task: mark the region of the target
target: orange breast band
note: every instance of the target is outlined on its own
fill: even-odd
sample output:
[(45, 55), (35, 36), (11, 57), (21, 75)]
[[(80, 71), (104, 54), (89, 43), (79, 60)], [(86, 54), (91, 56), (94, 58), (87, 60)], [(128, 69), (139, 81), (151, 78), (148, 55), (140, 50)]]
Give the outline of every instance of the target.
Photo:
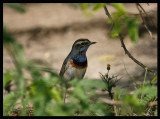
[(77, 69), (82, 69), (87, 67), (87, 63), (83, 66), (79, 66), (74, 63), (72, 63), (74, 62), (70, 60), (70, 62), (71, 66), (76, 68)]

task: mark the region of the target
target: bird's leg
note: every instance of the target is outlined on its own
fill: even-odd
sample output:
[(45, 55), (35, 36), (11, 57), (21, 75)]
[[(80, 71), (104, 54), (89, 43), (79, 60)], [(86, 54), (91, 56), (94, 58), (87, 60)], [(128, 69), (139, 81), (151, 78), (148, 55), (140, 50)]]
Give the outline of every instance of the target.
[(64, 89), (66, 89), (64, 93), (64, 104), (65, 102), (67, 91), (67, 87)]

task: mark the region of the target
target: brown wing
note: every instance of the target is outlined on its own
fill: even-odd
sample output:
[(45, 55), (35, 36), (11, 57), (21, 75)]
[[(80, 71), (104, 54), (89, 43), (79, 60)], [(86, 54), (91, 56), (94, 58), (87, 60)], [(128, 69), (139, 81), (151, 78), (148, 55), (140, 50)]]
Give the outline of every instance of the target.
[(62, 76), (63, 76), (67, 68), (66, 69), (66, 64), (68, 63), (63, 63), (63, 64), (60, 71), (59, 75)]
[(67, 56), (67, 57), (64, 61), (59, 74), (61, 76), (63, 76), (69, 65), (69, 63), (67, 63), (69, 59), (69, 56)]

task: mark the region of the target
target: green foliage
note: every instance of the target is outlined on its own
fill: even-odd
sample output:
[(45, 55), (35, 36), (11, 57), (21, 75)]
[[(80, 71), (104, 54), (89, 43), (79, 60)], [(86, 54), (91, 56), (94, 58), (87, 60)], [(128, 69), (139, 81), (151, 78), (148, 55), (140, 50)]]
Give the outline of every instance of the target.
[(7, 85), (8, 84), (9, 84), (13, 78), (14, 77), (13, 72), (11, 72), (7, 71), (9, 72), (4, 72), (3, 75), (3, 90)]
[[(12, 112), (17, 103), (17, 100), (21, 99), (23, 108), (20, 115), (25, 115), (26, 106), (30, 101), (33, 105), (33, 111), (34, 115), (39, 116), (43, 115), (44, 116), (65, 116), (78, 115), (83, 116), (87, 115), (102, 116), (113, 116), (113, 109), (102, 101), (98, 100), (98, 95), (94, 90), (106, 90), (114, 96), (114, 101), (121, 101), (122, 105), (116, 106), (118, 111), (118, 115), (132, 115), (135, 113), (138, 115), (142, 115), (150, 111), (149, 110), (145, 110), (145, 106), (150, 102), (157, 98), (157, 87), (145, 85), (138, 89), (134, 94), (130, 95), (126, 91), (122, 89), (118, 89), (113, 93), (111, 88), (115, 87), (118, 80), (113, 81), (113, 78), (117, 78), (114, 76), (109, 76), (108, 74), (110, 69), (110, 65), (107, 66), (108, 73), (104, 75), (100, 74), (103, 81), (97, 80), (93, 80), (85, 79), (81, 80), (75, 79), (68, 83), (69, 87), (74, 87), (69, 93), (68, 102), (64, 104), (63, 101), (64, 88), (63, 86), (64, 82), (60, 77), (49, 68), (42, 66), (37, 66), (33, 63), (26, 60), (24, 55), (23, 48), (20, 44), (18, 44), (14, 38), (8, 34), (5, 28), (4, 29), (4, 46), (10, 45), (11, 47), (7, 49), (10, 53), (15, 63), (15, 69), (13, 73), (13, 71), (3, 72), (3, 90), (5, 90), (5, 86), (12, 80), (16, 81), (15, 82), (16, 88), (16, 92), (9, 92), (4, 96), (3, 107), (3, 115), (8, 115), (8, 113)], [(25, 75), (23, 71), (25, 69), (30, 74), (31, 78), (31, 84), (27, 84)], [(48, 75), (44, 77), (43, 73), (47, 73)], [(156, 116), (156, 111), (155, 114)]]
[[(8, 52), (11, 55), (16, 69), (4, 72), (3, 73), (3, 92), (7, 92), (3, 96), (3, 115), (6, 116), (14, 110), (18, 100), (21, 100), (21, 104), (23, 107), (20, 113), (21, 116), (26, 116), (27, 104), (31, 102), (33, 105), (33, 112), (35, 116), (90, 116), (114, 116), (113, 111), (117, 110), (117, 115), (132, 115), (135, 113), (138, 115), (144, 115), (144, 113), (148, 113), (152, 108), (148, 106), (148, 103), (157, 100), (157, 88), (148, 84), (145, 84), (134, 92), (132, 95), (125, 90), (121, 88), (113, 92), (112, 88), (115, 87), (118, 80), (112, 80), (118, 78), (113, 75), (111, 78), (108, 74), (110, 69), (110, 64), (107, 68), (108, 72), (106, 75), (101, 74), (102, 81), (98, 80), (82, 79), (84, 80), (75, 79), (66, 84), (70, 87), (74, 88), (68, 92), (68, 102), (66, 103), (63, 102), (64, 86), (66, 83), (59, 75), (52, 71), (52, 69), (45, 66), (38, 66), (34, 63), (27, 60), (25, 57), (24, 51), (22, 45), (17, 42), (15, 38), (8, 33), (4, 24), (3, 26), (3, 46)], [(136, 41), (137, 37), (138, 20), (127, 16), (123, 4), (117, 3), (110, 4), (117, 9), (117, 12), (113, 13), (113, 18), (115, 22), (115, 28), (113, 32), (112, 37), (116, 37), (117, 35), (124, 27), (126, 25), (131, 38), (134, 41)], [(123, 105), (116, 105), (116, 109), (100, 100), (98, 95), (95, 90), (108, 90), (109, 94), (113, 95), (115, 101), (121, 101)], [(79, 6), (85, 11), (88, 7), (93, 6), (92, 10), (95, 11), (103, 7), (107, 3), (83, 3)], [(16, 90), (14, 91), (8, 92), (5, 91), (5, 87), (13, 80), (15, 82)], [(7, 3), (5, 4), (12, 7), (20, 11), (24, 11), (20, 8), (16, 8), (21, 4), (13, 3)], [(27, 72), (31, 83), (27, 83), (28, 77), (24, 74)], [(155, 107), (154, 115), (157, 116), (157, 104)], [(151, 81), (153, 82), (157, 80), (157, 76)], [(145, 109), (145, 107), (149, 107), (149, 109)], [(81, 3), (77, 3), (77, 5)]]
[(111, 3), (112, 6), (117, 9), (117, 11), (121, 14), (125, 14), (126, 12), (124, 5), (121, 3)]
[(133, 95), (129, 95), (127, 91), (120, 89), (116, 89), (115, 93), (114, 98), (116, 101), (122, 101), (122, 105), (120, 106), (118, 106), (116, 107), (121, 108), (121, 111), (119, 115), (125, 115), (130, 114), (128, 115), (133, 115), (133, 113), (135, 113), (139, 115), (140, 114), (144, 111), (144, 107), (143, 106), (138, 99), (139, 98), (137, 98)]
[(114, 99), (117, 101), (122, 101), (122, 105), (120, 106), (118, 106), (116, 107), (121, 109), (121, 112), (118, 114), (121, 115), (125, 115), (130, 114), (128, 115), (133, 115), (134, 113), (138, 115), (144, 115), (142, 114), (147, 113), (147, 109), (146, 111), (145, 108), (149, 102), (156, 98), (157, 98), (157, 88), (153, 86), (148, 85), (140, 87), (138, 90), (137, 89), (135, 93), (131, 95), (132, 94), (128, 94), (128, 92), (124, 90), (120, 89), (116, 89), (114, 96)]
[[(111, 15), (114, 22), (114, 28), (110, 37), (113, 38), (118, 37), (118, 35), (122, 30), (123, 32), (123, 29), (127, 28), (129, 36), (131, 40), (131, 41), (136, 42), (138, 39), (138, 30), (139, 20), (137, 18), (133, 18), (131, 15), (127, 14), (124, 6), (122, 5), (124, 4), (118, 3), (111, 3), (111, 5), (117, 9), (117, 11), (112, 13)], [(112, 21), (110, 18), (109, 23), (112, 23)]]
[[(136, 42), (137, 42), (138, 38), (138, 28), (139, 22), (138, 18), (133, 18), (132, 15), (128, 14), (127, 13), (123, 4), (121, 3), (111, 3), (112, 6), (117, 9), (117, 11), (112, 13), (111, 15), (114, 22), (114, 28), (110, 37), (113, 38), (118, 37), (118, 34), (122, 32), (125, 28), (127, 28), (129, 36), (131, 40), (131, 41)], [(112, 23), (112, 20), (111, 19), (107, 22)]]
[(93, 11), (97, 11), (98, 10), (106, 5), (106, 3), (95, 3), (97, 4), (93, 7)]
[(108, 64), (107, 67), (108, 72), (104, 75), (100, 73), (101, 78), (106, 86), (104, 89), (104, 90), (108, 91), (109, 95), (111, 98), (112, 100), (113, 98), (112, 88), (116, 86), (116, 85), (119, 80), (119, 79), (116, 78), (118, 77), (113, 75), (112, 77), (109, 76), (110, 64)]
[[(3, 104), (3, 115), (7, 115), (13, 111), (16, 104), (17, 100), (21, 99), (22, 101), (21, 106), (22, 104), (23, 108), (19, 115), (25, 115), (25, 111), (29, 102), (33, 103), (33, 111), (34, 115), (39, 116), (43, 115), (44, 116), (52, 116), (59, 115), (57, 116), (63, 115), (67, 116), (76, 115), (113, 115), (112, 111), (109, 110), (109, 108), (104, 102), (100, 101), (93, 102), (92, 100), (94, 99), (98, 100), (98, 94), (95, 93), (94, 90), (101, 90), (105, 88), (105, 84), (101, 81), (84, 79), (85, 80), (80, 80), (76, 79), (71, 81), (68, 85), (75, 88), (70, 92), (68, 100), (69, 102), (65, 104), (63, 102), (63, 97), (64, 89), (63, 85), (64, 83), (59, 76), (55, 73), (49, 68), (42, 66), (37, 66), (33, 63), (27, 61), (24, 55), (23, 48), (12, 36), (8, 34), (8, 33), (5, 27), (4, 30), (4, 34), (3, 41), (5, 42), (4, 45), (8, 52), (10, 52), (12, 59), (13, 57), (13, 62), (15, 62), (15, 72), (13, 76), (13, 74), (9, 72), (3, 73), (4, 76), (3, 81), (4, 79), (3, 90), (10, 80), (15, 80), (16, 90), (15, 92), (9, 92), (5, 95), (4, 100), (5, 100)], [(27, 84), (27, 83), (24, 70), (28, 72), (30, 76), (31, 84)], [(47, 73), (49, 75), (45, 76), (44, 77), (43, 73)], [(7, 48), (8, 44), (10, 47)]]
[[(48, 68), (42, 67), (38, 67), (26, 60), (24, 55), (23, 48), (11, 35), (9, 35), (5, 27), (3, 29), (3, 35), (4, 35), (3, 39), (5, 48), (7, 48), (7, 50), (10, 54), (13, 59), (13, 61), (15, 64), (15, 72), (13, 76), (10, 72), (8, 72), (4, 73), (3, 83), (3, 90), (10, 80), (15, 80), (16, 90), (13, 95), (10, 93), (5, 96), (4, 100), (4, 115), (5, 115), (9, 114), (5, 112), (10, 112), (10, 108), (7, 107), (13, 107), (18, 99), (22, 99), (23, 105), (23, 107), (25, 107), (29, 101), (33, 101), (35, 108), (37, 108), (40, 110), (36, 110), (35, 113), (36, 114), (44, 114), (44, 111), (39, 109), (41, 109), (41, 105), (45, 110), (44, 106), (46, 106), (47, 101), (52, 100), (50, 99), (55, 99), (56, 101), (60, 101), (62, 98), (57, 90), (52, 89), (51, 86), (54, 86), (58, 81), (52, 80), (55, 79), (57, 80), (58, 75), (57, 75)], [(23, 71), (24, 69), (27, 70), (28, 70), (33, 81), (32, 82), (30, 85), (26, 85), (26, 80), (25, 75)], [(44, 72), (48, 72), (50, 73), (50, 77), (48, 78), (43, 77), (42, 75), (42, 71)], [(28, 89), (28, 87), (30, 92), (28, 96), (26, 93), (26, 92)], [(52, 84), (51, 82), (55, 82)], [(57, 86), (54, 87), (57, 88)], [(8, 46), (9, 44), (9, 48)]]
[[(102, 101), (98, 101), (97, 99), (99, 95), (94, 92), (94, 89), (99, 90), (101, 90), (105, 88), (105, 84), (101, 81), (94, 80), (90, 80), (86, 79), (82, 80), (75, 79), (69, 83), (71, 84), (69, 85), (74, 86), (74, 87), (73, 91), (70, 94), (70, 95), (69, 99), (71, 103), (68, 104), (74, 104), (75, 113), (77, 110), (81, 116), (90, 115), (94, 114), (95, 115), (99, 115), (103, 116), (103, 115), (107, 116), (108, 115), (112, 115), (111, 111), (108, 110), (108, 106), (103, 102)], [(92, 99), (96, 99), (97, 101), (93, 102)], [(97, 107), (99, 108), (94, 108)]]
[[(111, 14), (112, 18), (114, 22), (114, 28), (111, 33), (110, 38), (114, 38), (118, 37), (118, 34), (122, 32), (125, 29), (127, 29), (129, 36), (131, 40), (131, 41), (136, 42), (138, 41), (138, 31), (139, 19), (137, 18), (132, 18), (134, 17), (130, 14), (127, 14), (127, 12), (123, 3), (110, 3), (111, 6), (112, 6), (117, 10)], [(106, 4), (109, 4), (109, 3), (80, 3), (82, 4), (78, 3), (73, 3), (73, 5), (76, 9), (77, 7), (78, 9), (79, 5), (82, 10), (85, 16), (89, 17), (89, 19), (92, 15), (93, 17), (93, 13), (98, 10), (103, 8)], [(112, 20), (110, 19), (109, 18), (108, 23), (112, 23)], [(92, 11), (87, 9), (89, 8), (92, 7)]]
[(157, 107), (156, 105), (156, 109), (154, 113), (154, 116), (158, 116), (157, 113)]
[(143, 106), (144, 105), (148, 104), (148, 102), (149, 102), (153, 99), (157, 97), (157, 88), (153, 86), (148, 85), (143, 87), (142, 87), (137, 90), (134, 95), (137, 97), (138, 97), (142, 96), (142, 100), (141, 98), (140, 102)]
[[(86, 115), (99, 115), (103, 116), (103, 115), (107, 116), (105, 115), (110, 115), (112, 114), (111, 111), (108, 110), (108, 106), (103, 103), (105, 102), (99, 101), (98, 100), (93, 103), (92, 101), (93, 99), (97, 99), (98, 97), (98, 96), (94, 91), (94, 89), (98, 89), (101, 90), (105, 88), (105, 84), (101, 81), (93, 80), (86, 80), (88, 79), (80, 80), (76, 79), (72, 81), (71, 80), (70, 85), (74, 85), (75, 88), (74, 89), (70, 94), (70, 99), (69, 97), (70, 102), (74, 102), (77, 106), (75, 111), (77, 110), (79, 111), (79, 115), (83, 116)], [(94, 108), (97, 107), (99, 108)]]
[(70, 116), (75, 114), (73, 113), (76, 105), (74, 107), (71, 103), (70, 105), (68, 104), (66, 105), (62, 102), (57, 102), (55, 103), (48, 103), (45, 109), (46, 111), (46, 115), (49, 116)]
[(88, 6), (88, 3), (82, 3), (81, 6), (82, 10), (86, 10)]
[(157, 76), (155, 76), (151, 82), (152, 83), (153, 83), (157, 80)]
[(25, 13), (25, 10), (23, 6), (21, 5), (23, 4), (17, 3), (4, 3), (4, 5), (8, 6), (21, 13)]
[(17, 98), (19, 97), (19, 93), (16, 93), (12, 92), (8, 94), (3, 97), (3, 114), (4, 116), (8, 115), (9, 112), (13, 111), (14, 107), (16, 103)]
[(129, 18), (125, 20), (128, 20), (126, 22), (128, 30), (129, 36), (131, 39), (131, 41), (136, 42), (138, 38), (138, 28), (139, 20), (135, 18), (134, 19), (129, 17), (127, 17)]
[[(45, 110), (47, 105), (49, 104), (47, 103), (51, 103), (51, 100), (54, 100), (58, 102), (62, 101), (61, 91), (62, 91), (60, 87), (59, 80), (58, 82), (59, 78), (59, 77), (53, 74), (49, 74), (48, 78), (41, 75), (41, 77), (40, 79), (38, 75), (38, 77), (33, 74), (34, 75), (34, 79), (35, 79), (37, 80), (33, 80), (31, 84), (29, 85), (30, 91), (29, 95), (30, 99), (33, 103), (34, 105), (34, 114), (37, 115), (46, 115), (46, 110)], [(39, 72), (38, 70), (37, 72)], [(36, 77), (38, 78), (35, 78)]]
[[(73, 6), (76, 8), (80, 7), (82, 10), (85, 16), (89, 18), (93, 15), (93, 11), (92, 13), (93, 10), (94, 12), (98, 10), (103, 7), (105, 7), (103, 6), (107, 4), (105, 3), (80, 3), (82, 4), (78, 3), (73, 3)], [(88, 10), (88, 8), (92, 7), (92, 12), (91, 10)]]

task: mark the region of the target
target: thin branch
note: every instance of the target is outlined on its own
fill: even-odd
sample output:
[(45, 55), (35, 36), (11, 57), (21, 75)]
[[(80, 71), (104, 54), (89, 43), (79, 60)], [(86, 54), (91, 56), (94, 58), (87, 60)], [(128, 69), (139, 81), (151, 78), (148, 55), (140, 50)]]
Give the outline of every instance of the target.
[[(142, 68), (146, 70), (147, 68), (148, 70), (148, 71), (154, 74), (155, 74), (155, 72), (151, 70), (146, 66), (132, 56), (128, 50), (127, 50), (123, 41), (123, 39), (120, 33), (119, 32), (119, 36), (121, 43), (121, 44), (125, 52), (125, 55), (126, 53), (129, 57), (130, 58), (137, 64), (142, 67)], [(108, 11), (106, 6), (104, 6), (104, 9), (107, 16), (112, 19), (113, 25), (114, 23), (114, 22), (111, 16)]]
[[(136, 63), (144, 69), (146, 69), (148, 67), (146, 66), (139, 61), (133, 57), (127, 49), (123, 41), (123, 39), (120, 33), (119, 32), (119, 37), (122, 45), (121, 48), (122, 46), (125, 52), (125, 55), (126, 53), (129, 57), (130, 58)], [(151, 73), (155, 73), (153, 71), (148, 69), (148, 71), (153, 72)]]
[(143, 8), (138, 2), (136, 5), (139, 6), (146, 15), (147, 17), (147, 14), (145, 10)]
[[(146, 16), (150, 16), (147, 14), (149, 13), (145, 11), (142, 6), (138, 3), (138, 5), (143, 11)], [(157, 29), (157, 25), (156, 27), (155, 24), (154, 24), (152, 19), (150, 19), (152, 23), (152, 26), (153, 24), (156, 29)], [(149, 7), (149, 3), (147, 3), (148, 5)], [(143, 14), (143, 13), (142, 12), (142, 14)]]
[(112, 22), (111, 27), (111, 31), (113, 29), (114, 23), (112, 18), (108, 11), (107, 7), (104, 6), (105, 12), (106, 14)]
[[(154, 40), (154, 37), (153, 37), (152, 33), (147, 26), (145, 22), (144, 18), (142, 14), (143, 14), (143, 12), (146, 14), (146, 16), (148, 16), (145, 10), (143, 8), (139, 3), (136, 4), (136, 6), (140, 14), (140, 16), (143, 22), (142, 23), (148, 32), (152, 40)], [(151, 20), (153, 25), (153, 21)], [(140, 9), (140, 8), (142, 8)], [(144, 11), (142, 12), (142, 11)]]

